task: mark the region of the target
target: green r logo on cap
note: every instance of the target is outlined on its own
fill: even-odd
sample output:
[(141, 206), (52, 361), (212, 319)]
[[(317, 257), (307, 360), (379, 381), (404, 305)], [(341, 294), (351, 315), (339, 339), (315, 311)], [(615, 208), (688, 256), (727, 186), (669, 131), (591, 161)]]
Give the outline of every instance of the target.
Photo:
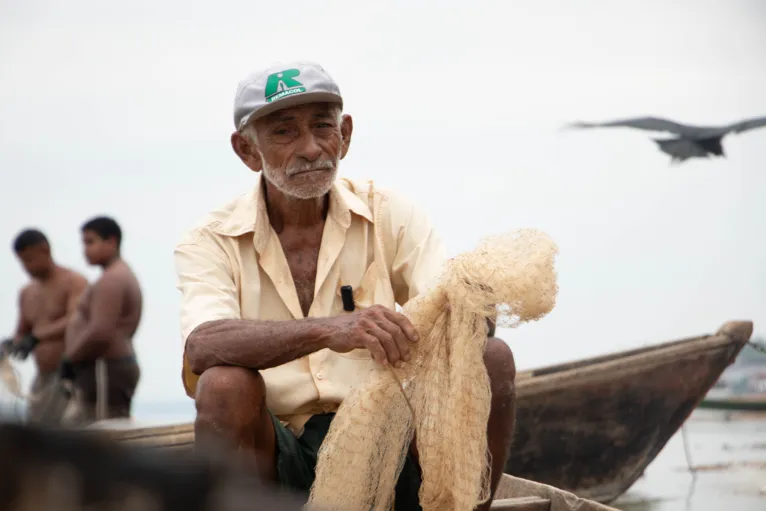
[(289, 69), (276, 73), (274, 73), (268, 76), (265, 88), (265, 96), (266, 102), (272, 102), (281, 98), (295, 94), (306, 92), (306, 88), (296, 78), (301, 72), (297, 69)]

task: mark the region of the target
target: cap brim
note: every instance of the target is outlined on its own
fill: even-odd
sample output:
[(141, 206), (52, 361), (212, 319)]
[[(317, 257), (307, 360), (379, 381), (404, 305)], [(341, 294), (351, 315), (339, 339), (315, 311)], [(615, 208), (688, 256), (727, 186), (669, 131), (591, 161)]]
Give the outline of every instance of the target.
[(328, 92), (305, 92), (307, 93), (296, 94), (274, 102), (258, 109), (247, 116), (243, 117), (238, 128), (240, 130), (250, 122), (282, 109), (311, 103), (324, 102), (336, 103), (342, 106), (343, 102), (341, 96)]

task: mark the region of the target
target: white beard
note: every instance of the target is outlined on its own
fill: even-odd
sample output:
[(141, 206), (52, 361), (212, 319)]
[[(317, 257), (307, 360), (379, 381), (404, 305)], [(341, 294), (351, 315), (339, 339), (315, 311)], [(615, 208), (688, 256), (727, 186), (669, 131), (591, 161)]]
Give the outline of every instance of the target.
[[(262, 168), (264, 177), (279, 190), (286, 195), (298, 199), (311, 199), (321, 197), (330, 191), (335, 181), (338, 172), (339, 156), (329, 159), (319, 160), (315, 162), (291, 166), (284, 169), (269, 166), (261, 153)], [(323, 171), (314, 173), (304, 179), (300, 175), (310, 171)], [(297, 177), (297, 180), (292, 179)]]

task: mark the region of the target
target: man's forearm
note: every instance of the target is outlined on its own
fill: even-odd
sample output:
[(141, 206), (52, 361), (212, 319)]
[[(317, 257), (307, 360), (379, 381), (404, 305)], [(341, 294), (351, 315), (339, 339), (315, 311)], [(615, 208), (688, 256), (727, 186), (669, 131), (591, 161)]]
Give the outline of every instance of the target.
[(69, 316), (65, 316), (47, 325), (34, 329), (32, 333), (42, 342), (53, 339), (61, 340), (65, 334), (70, 318)]
[(196, 374), (200, 374), (210, 367), (221, 365), (235, 365), (260, 370), (278, 366), (319, 350), (325, 347), (326, 340), (333, 332), (330, 318), (308, 318), (299, 320), (279, 321), (237, 320), (218, 320), (204, 323), (196, 328), (189, 336), (186, 343), (186, 355), (192, 371)]
[(65, 356), (69, 361), (74, 362), (85, 360), (94, 360), (104, 353), (108, 347), (110, 337), (102, 335), (97, 335), (92, 328), (88, 327), (83, 331), (82, 335), (78, 336), (75, 341), (66, 347), (65, 352)]

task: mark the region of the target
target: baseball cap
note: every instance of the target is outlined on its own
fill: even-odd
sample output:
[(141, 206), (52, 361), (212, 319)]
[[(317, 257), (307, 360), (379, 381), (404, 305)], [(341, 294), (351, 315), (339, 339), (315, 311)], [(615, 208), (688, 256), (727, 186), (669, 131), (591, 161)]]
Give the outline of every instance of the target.
[(252, 74), (239, 83), (234, 104), (234, 121), (236, 129), (239, 130), (251, 121), (280, 109), (315, 102), (333, 102), (342, 105), (343, 103), (339, 88), (327, 72), (319, 65), (313, 62), (302, 61), (275, 65)]

